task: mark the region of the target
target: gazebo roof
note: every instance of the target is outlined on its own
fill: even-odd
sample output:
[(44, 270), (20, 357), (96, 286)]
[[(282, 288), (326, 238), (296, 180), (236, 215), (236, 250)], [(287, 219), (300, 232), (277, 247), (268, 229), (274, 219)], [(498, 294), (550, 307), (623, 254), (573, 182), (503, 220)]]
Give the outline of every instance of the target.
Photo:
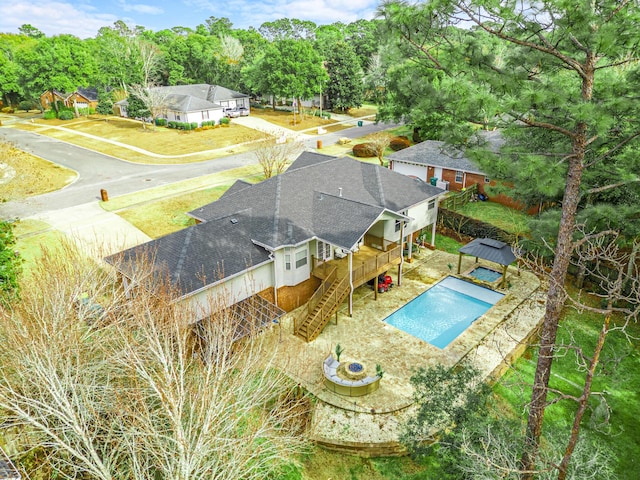
[(470, 255), (505, 266), (509, 265), (515, 261), (516, 257), (509, 245), (500, 241), (488, 238), (479, 238), (472, 241), (459, 249), (459, 252)]

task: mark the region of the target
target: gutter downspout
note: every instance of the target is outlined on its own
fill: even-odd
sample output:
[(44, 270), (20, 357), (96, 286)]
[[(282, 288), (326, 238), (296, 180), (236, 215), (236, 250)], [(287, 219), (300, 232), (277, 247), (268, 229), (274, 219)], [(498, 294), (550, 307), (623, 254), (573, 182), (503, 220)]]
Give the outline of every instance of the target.
[(275, 305), (279, 307), (278, 302), (278, 281), (277, 268), (277, 263), (272, 253), (273, 262), (273, 266), (274, 292), (274, 301)]
[(349, 279), (350, 288), (349, 299), (349, 304), (348, 306), (349, 316), (352, 317), (353, 303), (353, 293), (354, 289), (353, 282), (352, 268), (353, 264), (353, 253), (350, 249), (349, 253), (348, 260), (349, 267), (348, 265)]

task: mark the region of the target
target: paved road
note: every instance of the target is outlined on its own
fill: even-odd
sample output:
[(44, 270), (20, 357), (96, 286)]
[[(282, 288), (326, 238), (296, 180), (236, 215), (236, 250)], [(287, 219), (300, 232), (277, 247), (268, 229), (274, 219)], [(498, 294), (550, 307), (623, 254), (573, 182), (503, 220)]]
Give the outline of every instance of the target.
[[(236, 154), (203, 162), (174, 165), (152, 165), (132, 163), (82, 148), (45, 136), (12, 128), (0, 128), (0, 139), (11, 142), (23, 150), (76, 171), (79, 178), (72, 184), (63, 189), (17, 202), (10, 202), (0, 205), (0, 219), (23, 218), (54, 210), (59, 210), (96, 201), (100, 198), (100, 190), (105, 188), (111, 197), (117, 196), (171, 183), (248, 165), (255, 164), (255, 156), (250, 153)], [(363, 126), (350, 128), (339, 132), (307, 137), (304, 144), (311, 149), (315, 148), (317, 139), (321, 139), (324, 145), (331, 145), (341, 137), (356, 138), (377, 131), (392, 128), (396, 124), (375, 124), (370, 121), (363, 121)]]

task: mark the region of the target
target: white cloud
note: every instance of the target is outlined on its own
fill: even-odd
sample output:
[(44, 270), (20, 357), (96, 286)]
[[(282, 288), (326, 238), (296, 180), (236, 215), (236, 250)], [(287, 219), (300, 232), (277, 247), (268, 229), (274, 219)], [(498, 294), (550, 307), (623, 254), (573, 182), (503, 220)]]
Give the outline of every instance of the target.
[(161, 8), (153, 5), (143, 4), (129, 4), (123, 1), (119, 1), (118, 6), (124, 11), (129, 12), (133, 12), (148, 15), (162, 15), (165, 11)]
[(49, 36), (64, 33), (72, 34), (81, 38), (93, 37), (101, 27), (111, 25), (119, 18), (111, 14), (90, 12), (79, 8), (69, 3), (63, 2), (43, 2), (19, 0), (10, 4), (3, 2), (0, 6), (0, 32), (13, 33), (18, 33), (19, 25), (30, 24)]
[(251, 26), (258, 28), (262, 23), (283, 18), (296, 18), (302, 20), (310, 20), (320, 25), (338, 22), (349, 23), (363, 18), (372, 19), (378, 4), (378, 0), (350, 0), (346, 2), (342, 0), (269, 0), (265, 1), (245, 0), (230, 0), (226, 2), (224, 12), (220, 7), (220, 3), (215, 0), (185, 0), (185, 4), (203, 12), (201, 23), (210, 16), (231, 18), (235, 28), (247, 28)]

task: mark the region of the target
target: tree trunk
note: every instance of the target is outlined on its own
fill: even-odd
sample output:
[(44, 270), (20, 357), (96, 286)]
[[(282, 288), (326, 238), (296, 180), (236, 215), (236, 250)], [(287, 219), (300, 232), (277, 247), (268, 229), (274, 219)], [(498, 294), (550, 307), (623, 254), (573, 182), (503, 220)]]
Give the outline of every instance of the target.
[[(575, 227), (575, 219), (580, 196), (580, 188), (584, 165), (584, 160), (587, 143), (587, 123), (579, 122), (576, 126), (572, 140), (572, 153), (569, 162), (554, 260), (549, 280), (549, 289), (541, 336), (536, 369), (524, 443), (524, 448), (521, 458), (522, 480), (533, 480), (535, 473), (535, 467), (538, 454), (554, 351), (559, 320), (564, 303), (564, 288), (569, 263), (573, 248), (572, 238)], [(582, 82), (581, 96), (584, 101), (590, 101), (592, 96), (596, 58), (589, 52), (583, 68), (584, 74)]]
[(530, 480), (534, 478), (535, 466), (541, 433), (550, 375), (554, 352), (559, 319), (564, 303), (564, 285), (572, 249), (572, 235), (574, 229), (582, 170), (582, 159), (573, 158), (570, 162), (556, 249), (554, 262), (550, 276), (550, 283), (540, 342), (536, 369), (528, 419), (524, 448), (521, 460), (522, 480)]
[(52, 88), (50, 91), (54, 109), (56, 112), (56, 114), (59, 114), (58, 102), (57, 102), (54, 90)]

